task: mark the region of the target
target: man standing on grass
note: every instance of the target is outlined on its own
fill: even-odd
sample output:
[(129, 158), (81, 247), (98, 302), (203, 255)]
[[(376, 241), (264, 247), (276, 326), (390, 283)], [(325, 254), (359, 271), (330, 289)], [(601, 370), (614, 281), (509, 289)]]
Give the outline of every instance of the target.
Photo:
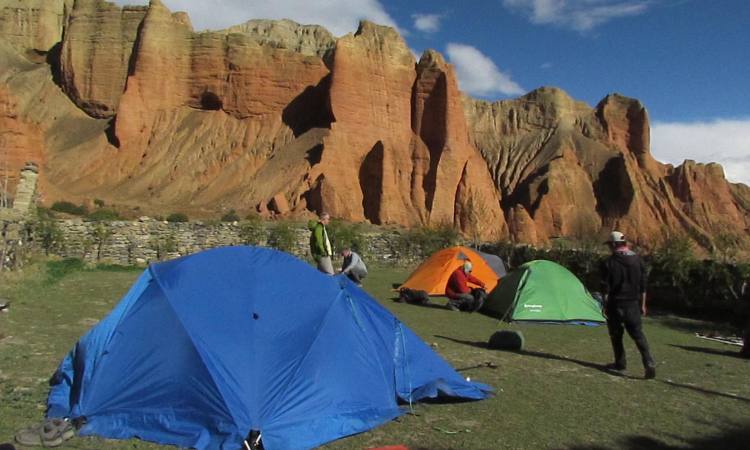
[(604, 309), (614, 354), (615, 361), (606, 367), (615, 370), (626, 370), (626, 358), (623, 342), (624, 329), (631, 336), (640, 352), (645, 371), (644, 378), (651, 379), (656, 376), (655, 363), (651, 355), (646, 337), (643, 332), (641, 316), (647, 315), (646, 296), (647, 276), (644, 264), (640, 257), (629, 248), (624, 235), (618, 231), (613, 231), (606, 242), (613, 254), (603, 262), (601, 268), (601, 281), (604, 294)]
[(311, 256), (316, 260), (318, 270), (322, 272), (330, 275), (334, 274), (331, 258), (333, 254), (331, 244), (327, 233), (326, 226), (330, 221), (330, 215), (326, 212), (321, 212), (317, 223), (310, 223), (309, 229), (311, 230), (310, 245)]

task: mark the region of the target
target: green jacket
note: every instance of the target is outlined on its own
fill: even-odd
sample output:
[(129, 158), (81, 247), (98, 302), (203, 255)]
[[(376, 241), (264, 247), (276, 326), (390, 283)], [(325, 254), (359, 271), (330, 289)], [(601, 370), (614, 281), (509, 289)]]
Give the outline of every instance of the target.
[(332, 248), (324, 225), (320, 222), (311, 221), (308, 223), (308, 227), (311, 231), (310, 242), (310, 251), (314, 259), (317, 260), (321, 257), (328, 256), (332, 256)]

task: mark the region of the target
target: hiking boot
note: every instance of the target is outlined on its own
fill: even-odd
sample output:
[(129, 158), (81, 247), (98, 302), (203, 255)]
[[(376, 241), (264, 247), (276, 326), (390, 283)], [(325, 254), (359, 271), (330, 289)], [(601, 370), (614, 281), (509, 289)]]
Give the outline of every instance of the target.
[(646, 367), (645, 370), (644, 375), (644, 379), (654, 379), (656, 376), (656, 372), (655, 367)]
[(26, 446), (49, 447), (56, 447), (62, 444), (66, 440), (70, 439), (75, 435), (75, 431), (72, 426), (67, 420), (54, 418), (45, 420), (42, 424), (24, 429), (17, 433), (15, 438), (18, 443)]

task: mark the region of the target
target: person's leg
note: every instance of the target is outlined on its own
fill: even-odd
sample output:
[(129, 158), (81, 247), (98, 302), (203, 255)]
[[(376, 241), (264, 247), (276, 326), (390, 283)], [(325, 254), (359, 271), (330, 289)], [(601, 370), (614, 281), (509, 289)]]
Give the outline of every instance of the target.
[(634, 341), (642, 357), (642, 362), (648, 378), (654, 377), (650, 373), (654, 373), (655, 363), (651, 354), (647, 339), (642, 329), (642, 324), (640, 307), (637, 302), (631, 302), (625, 307), (624, 316), (624, 322), (625, 328), (630, 336)]
[(626, 356), (623, 343), (623, 337), (624, 331), (620, 307), (610, 306), (607, 309), (607, 324), (614, 355), (614, 363), (610, 365), (615, 369), (624, 370), (626, 367)]
[(453, 310), (458, 310), (465, 311), (468, 303), (469, 307), (473, 302), (473, 298), (471, 294), (465, 293), (467, 294), (460, 294), (454, 299), (449, 299), (448, 303), (448, 307)]
[(350, 271), (346, 274), (348, 278), (356, 284), (358, 285), (361, 284), (361, 281), (357, 274), (353, 269), (352, 271)]
[(325, 256), (319, 258), (317, 262), (317, 268), (322, 272), (330, 275), (334, 274), (331, 258), (330, 256)]
[(748, 323), (744, 331), (743, 340), (743, 346), (740, 352), (740, 355), (745, 358), (750, 358), (750, 323)]

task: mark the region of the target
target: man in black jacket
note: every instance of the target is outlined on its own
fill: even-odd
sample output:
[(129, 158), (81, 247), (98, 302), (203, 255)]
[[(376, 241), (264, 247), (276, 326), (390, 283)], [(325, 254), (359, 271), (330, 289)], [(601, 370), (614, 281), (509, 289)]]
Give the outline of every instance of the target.
[(615, 361), (606, 367), (616, 370), (626, 370), (626, 358), (623, 342), (624, 329), (631, 336), (641, 354), (645, 372), (644, 378), (651, 379), (655, 377), (655, 363), (651, 355), (646, 337), (643, 332), (641, 316), (647, 314), (646, 298), (647, 276), (644, 265), (640, 257), (629, 248), (624, 235), (618, 231), (613, 231), (607, 243), (612, 251), (612, 255), (603, 262), (601, 267), (602, 281), (602, 289), (605, 294), (605, 311), (610, 336), (614, 353)]

